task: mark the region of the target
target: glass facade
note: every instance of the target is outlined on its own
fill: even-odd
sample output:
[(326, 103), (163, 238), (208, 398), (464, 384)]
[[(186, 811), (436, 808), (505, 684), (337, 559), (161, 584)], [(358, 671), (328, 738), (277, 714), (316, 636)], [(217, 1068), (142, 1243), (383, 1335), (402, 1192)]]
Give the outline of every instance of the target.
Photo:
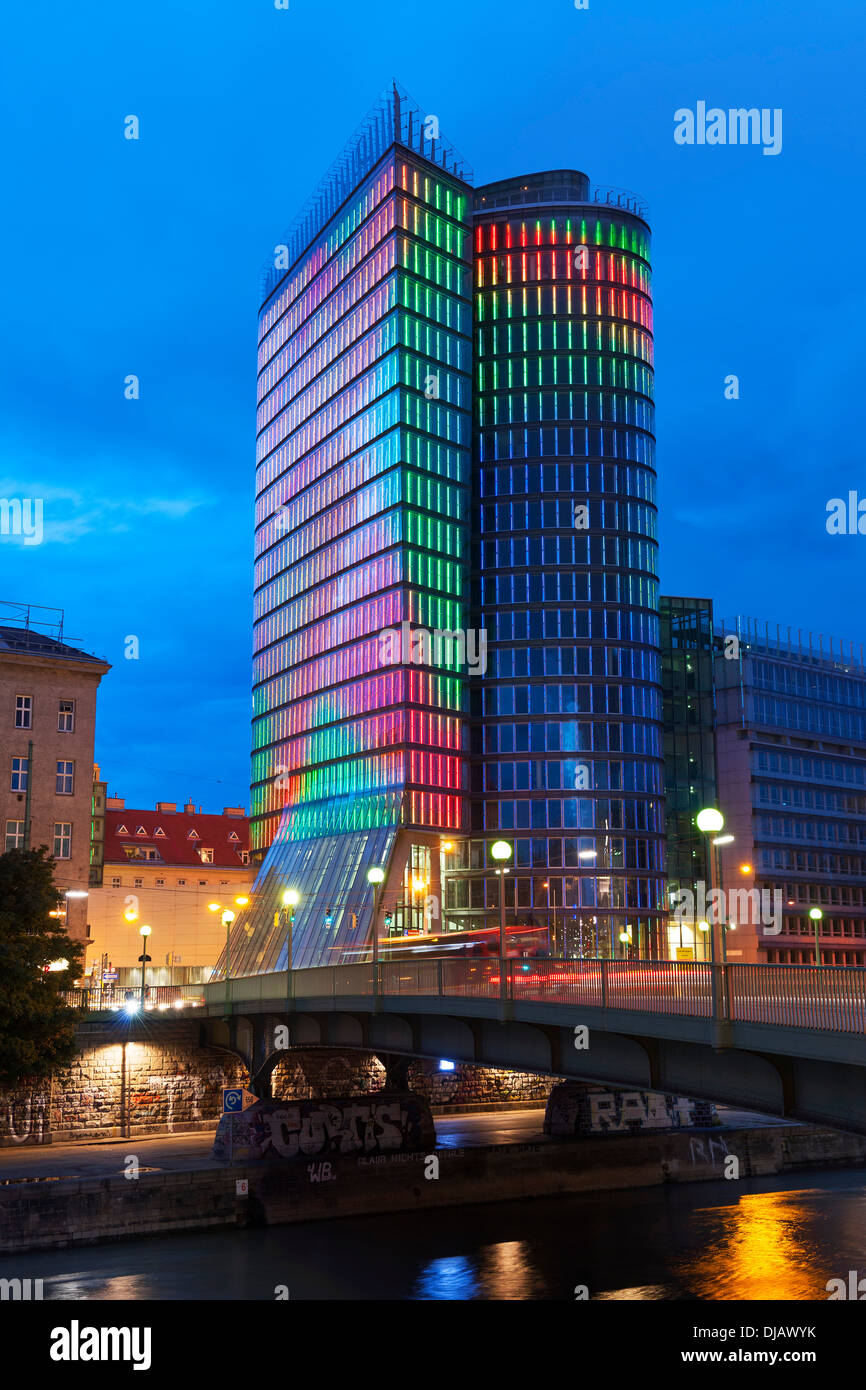
[(282, 275), (269, 272), (260, 316), (251, 845), (261, 863), (251, 906), (232, 929), (231, 968), (239, 973), (284, 968), (287, 946), (281, 894), (287, 888), (298, 892), (292, 956), (296, 967), (363, 958), (368, 947), (374, 901), (366, 871), (391, 863), (400, 832), (433, 836), (462, 827), (461, 672), (453, 650), (420, 650), (410, 641), (416, 630), (449, 631), (463, 627), (471, 436), (470, 192), (455, 155), (396, 87), (370, 116), (280, 250), (288, 266)]
[[(506, 929), (520, 949), (574, 957), (662, 953), (664, 818), (654, 453), (649, 228), (635, 199), (596, 190), (576, 171), (555, 171), (489, 185), (473, 195), (462, 160), (396, 86), (372, 113), (300, 216), (265, 275), (259, 334), (253, 749), (251, 846), (260, 865), (251, 900), (231, 930), (231, 973), (282, 969), (288, 954), (284, 890), (296, 892), (291, 962), (298, 967), (368, 959), (374, 930), (382, 951), (440, 949), (444, 938), (498, 950), (499, 884), (505, 884)], [(507, 874), (490, 873), (489, 848), (500, 837), (513, 847)], [(386, 875), (375, 902), (366, 876), (372, 866)]]
[[(715, 651), (712, 602), (708, 599), (661, 596), (660, 605), (662, 690), (663, 698), (667, 867), (668, 894), (684, 889), (697, 893), (698, 882), (710, 883), (707, 839), (696, 828), (695, 817), (701, 809), (718, 805), (715, 763), (715, 700), (714, 669)], [(694, 924), (671, 920), (668, 930), (668, 955), (674, 959), (706, 958), (709, 942), (697, 935)]]
[(721, 853), (725, 888), (766, 895), (765, 903), (779, 905), (777, 914), (762, 912), (759, 923), (743, 898), (736, 955), (767, 962), (814, 964), (816, 957), (815, 924), (809, 910), (820, 909), (818, 946), (823, 964), (866, 964), (866, 672), (862, 648), (739, 618), (716, 624), (715, 680), (717, 689), (719, 805), (736, 840)]
[[(489, 659), (484, 677), (471, 683), (471, 839), (455, 847), (444, 910), (449, 925), (495, 932), (500, 881), (504, 883), (507, 930), (526, 948), (556, 955), (605, 956), (657, 952), (663, 915), (663, 790), (652, 378), (652, 318), (648, 225), (635, 213), (592, 202), (587, 177), (574, 171), (557, 171), (489, 184), (475, 194), (475, 401), (471, 589), (472, 622), (487, 633)], [(490, 842), (501, 836), (515, 847), (510, 873), (501, 878), (488, 871)]]

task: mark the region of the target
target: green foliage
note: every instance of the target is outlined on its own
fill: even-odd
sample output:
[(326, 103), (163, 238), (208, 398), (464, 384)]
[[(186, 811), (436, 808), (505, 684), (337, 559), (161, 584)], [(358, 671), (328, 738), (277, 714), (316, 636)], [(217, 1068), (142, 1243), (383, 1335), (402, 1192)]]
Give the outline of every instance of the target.
[[(53, 880), (53, 863), (44, 846), (37, 850), (12, 850), (0, 857), (0, 1086), (12, 1086), (25, 1079), (43, 1077), (70, 1064), (76, 1054), (74, 1015), (60, 996), (83, 970), (83, 945), (70, 939), (59, 918), (48, 915), (59, 907), (61, 900)], [(68, 968), (57, 971), (45, 971), (50, 962), (67, 960)]]

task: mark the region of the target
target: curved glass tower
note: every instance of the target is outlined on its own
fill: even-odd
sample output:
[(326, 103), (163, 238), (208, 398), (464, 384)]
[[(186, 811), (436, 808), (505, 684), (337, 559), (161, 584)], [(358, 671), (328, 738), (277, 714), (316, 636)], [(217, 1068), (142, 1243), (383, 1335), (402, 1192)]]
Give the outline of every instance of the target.
[(494, 925), (499, 880), (488, 871), (490, 841), (501, 837), (514, 846), (510, 872), (505, 879), (508, 929), (549, 954), (575, 956), (657, 954), (663, 910), (663, 803), (649, 229), (634, 200), (592, 190), (585, 174), (563, 169), (484, 185), (475, 192), (475, 406), (471, 580), (471, 605), (475, 624), (488, 632), (488, 667), (472, 691), (471, 841), (461, 845), (446, 904), (450, 923)]

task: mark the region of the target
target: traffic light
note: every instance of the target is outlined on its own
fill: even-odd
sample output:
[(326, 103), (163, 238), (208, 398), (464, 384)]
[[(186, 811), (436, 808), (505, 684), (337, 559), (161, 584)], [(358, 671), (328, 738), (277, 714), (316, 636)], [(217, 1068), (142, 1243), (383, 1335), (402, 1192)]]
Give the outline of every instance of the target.
[(351, 927), (352, 931), (357, 930), (358, 922), (358, 917), (356, 912), (351, 912)]

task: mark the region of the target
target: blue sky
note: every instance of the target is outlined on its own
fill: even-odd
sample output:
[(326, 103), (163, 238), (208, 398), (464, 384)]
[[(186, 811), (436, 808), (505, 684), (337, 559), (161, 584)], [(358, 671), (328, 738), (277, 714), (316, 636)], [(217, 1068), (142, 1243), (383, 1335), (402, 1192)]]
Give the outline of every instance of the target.
[[(862, 3), (594, 0), (581, 12), (568, 0), (292, 1), (285, 12), (268, 0), (151, 0), (144, 6), (46, 1), (5, 19), (0, 107), (5, 136), (4, 298), (0, 369), (0, 496), (45, 498), (45, 540), (38, 547), (0, 539), (0, 597), (66, 608), (66, 633), (114, 664), (102, 687), (96, 752), (112, 791), (136, 805), (190, 797), (210, 810), (248, 801), (256, 309), (261, 263), (381, 89), (396, 75), (474, 167), (477, 183), (545, 167), (579, 167), (594, 181), (634, 188), (648, 200), (654, 240), (657, 420), (663, 590), (712, 595), (721, 614), (738, 612), (865, 642), (864, 537), (826, 534), (827, 499), (866, 489), (862, 452), (862, 340), (866, 295), (857, 252), (864, 208), (862, 176), (866, 26)], [(753, 147), (675, 145), (673, 112), (702, 100), (710, 106), (783, 109), (783, 150), (774, 158)], [(126, 115), (140, 117), (140, 141), (122, 138)], [(124, 400), (124, 377), (140, 377), (140, 400)], [(724, 399), (726, 375), (739, 376), (740, 400)], [(140, 660), (124, 660), (126, 636), (139, 637)]]

